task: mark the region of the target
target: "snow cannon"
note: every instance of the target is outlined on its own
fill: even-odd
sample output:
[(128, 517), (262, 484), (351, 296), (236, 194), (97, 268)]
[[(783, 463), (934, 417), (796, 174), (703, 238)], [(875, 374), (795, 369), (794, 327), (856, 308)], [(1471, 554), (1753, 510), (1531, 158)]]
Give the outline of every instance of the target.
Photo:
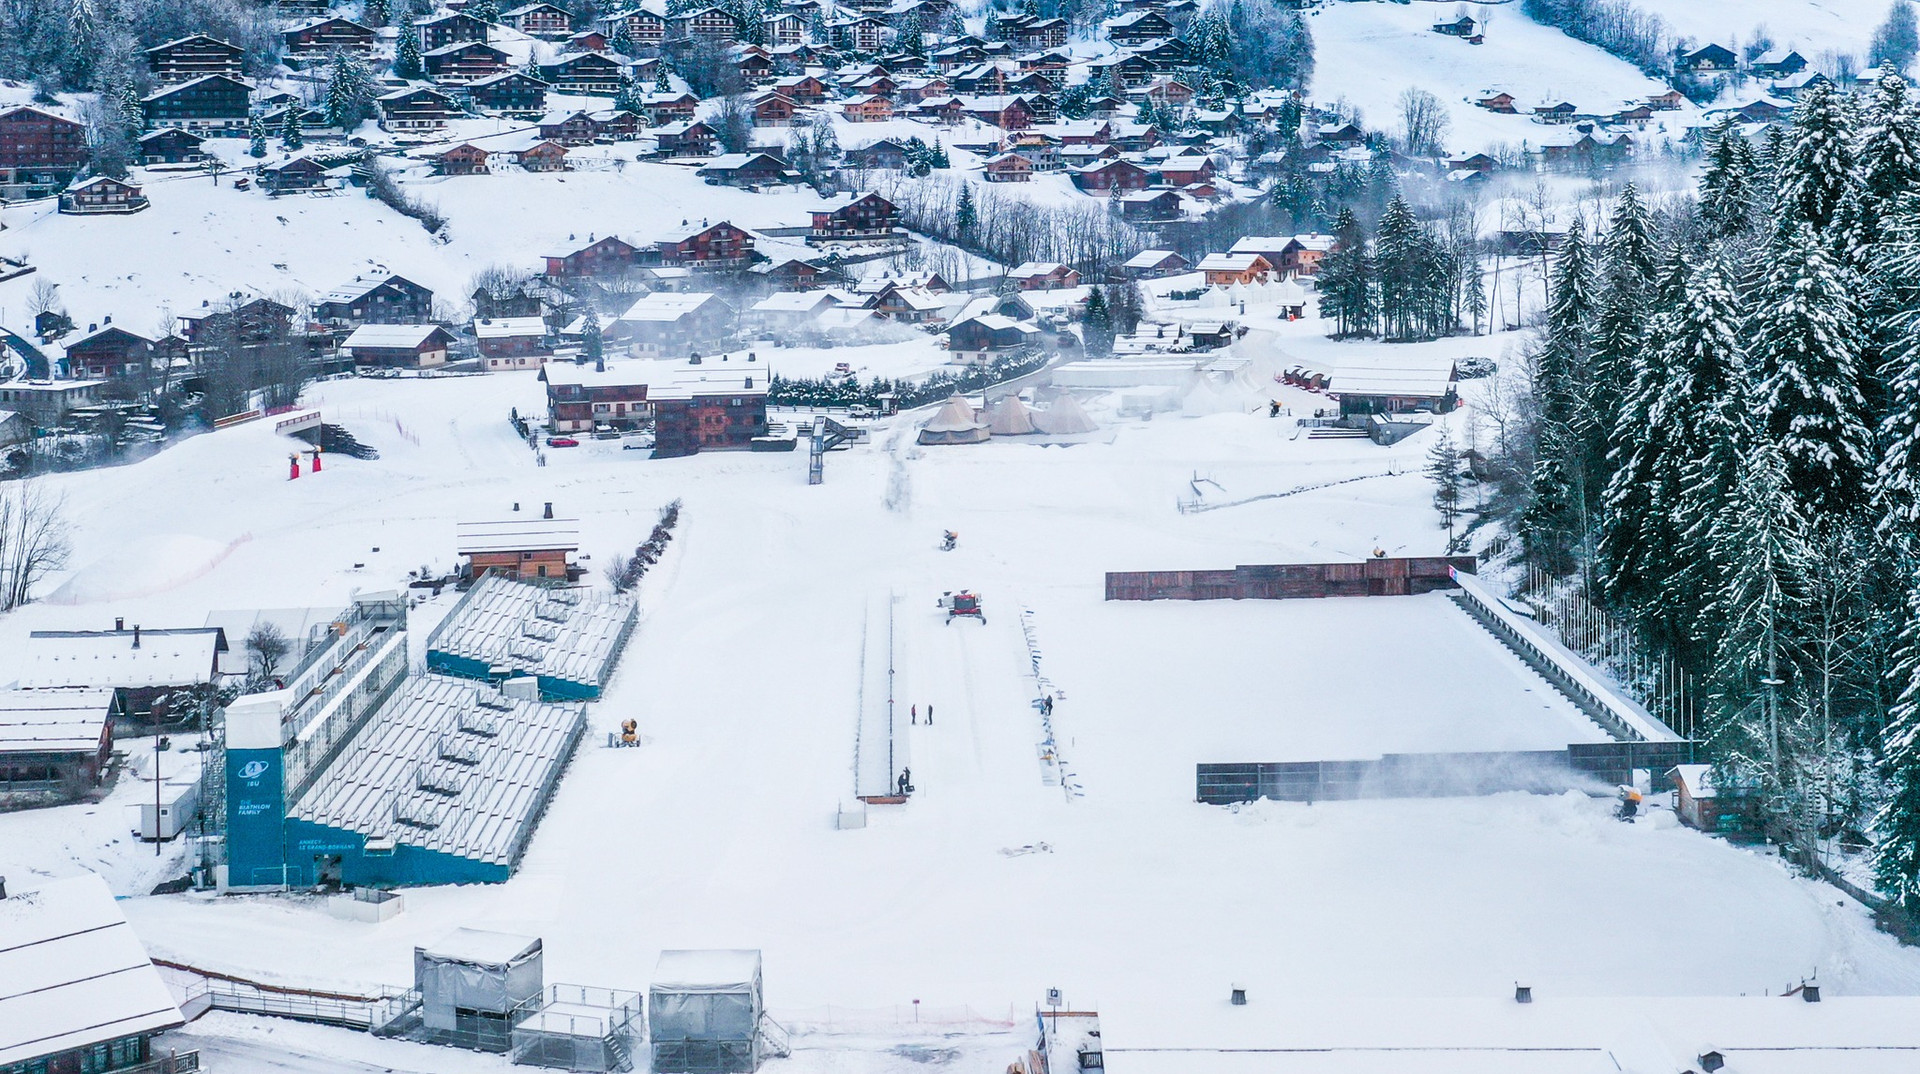
[(300, 463), (300, 457), (298, 453), (294, 453), (290, 455), (290, 469), (289, 480), (297, 479), (301, 476)]

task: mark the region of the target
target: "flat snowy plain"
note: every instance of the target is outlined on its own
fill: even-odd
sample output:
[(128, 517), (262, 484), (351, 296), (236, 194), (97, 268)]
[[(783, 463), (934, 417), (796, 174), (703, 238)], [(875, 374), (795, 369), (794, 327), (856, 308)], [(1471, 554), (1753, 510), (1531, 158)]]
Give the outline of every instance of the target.
[[(175, 865), (127, 842), (117, 811), (126, 801), (0, 816), (0, 871), (19, 877), (101, 869), (152, 949), (210, 968), (308, 983), (405, 985), (412, 948), (461, 925), (542, 935), (550, 980), (642, 989), (661, 948), (762, 947), (774, 1009), (970, 1007), (1002, 1019), (1056, 985), (1078, 1006), (1172, 992), (1213, 995), (1235, 980), (1266, 995), (1495, 996), (1523, 977), (1545, 994), (1732, 994), (1778, 990), (1813, 972), (1836, 994), (1920, 990), (1920, 957), (1873, 931), (1863, 911), (1829, 887), (1794, 878), (1773, 858), (1656, 821), (1625, 825), (1586, 795), (1205, 808), (1192, 802), (1194, 762), (1373, 756), (1386, 751), (1560, 746), (1598, 733), (1442, 597), (1274, 603), (1107, 604), (1101, 572), (1439, 552), (1443, 541), (1419, 470), (1430, 432), (1394, 447), (1297, 438), (1248, 391), (1245, 411), (1124, 421), (1094, 402), (1110, 443), (914, 448), (915, 414), (876, 426), (872, 443), (830, 456), (823, 487), (805, 485), (803, 455), (716, 454), (658, 462), (603, 442), (535, 457), (506, 424), (508, 407), (538, 411), (542, 389), (529, 373), (486, 377), (322, 383), (307, 400), (384, 453), (372, 463), (329, 457), (324, 473), (286, 480), (286, 445), (265, 423), (199, 436), (132, 466), (56, 478), (77, 523), (66, 596), (0, 619), (0, 682), (30, 628), (196, 624), (212, 609), (339, 605), (356, 589), (390, 588), (418, 565), (450, 566), (455, 521), (555, 506), (577, 516), (596, 567), (643, 537), (661, 503), (686, 501), (680, 539), (643, 587), (643, 623), (517, 876), (505, 885), (409, 890), (406, 913), (378, 927), (339, 922), (310, 897), (142, 896)], [(858, 661), (869, 598), (892, 592), (902, 661), (899, 702), (938, 710), (904, 742), (919, 792), (905, 808), (875, 808), (867, 830), (835, 831), (831, 814), (851, 798)], [(1063, 693), (1054, 721), (1079, 798), (1043, 784), (1021, 609), (1029, 609), (1044, 673)], [(1242, 498), (1358, 474), (1385, 475), (1330, 489), (1190, 515), (1174, 509), (1196, 474)], [(983, 592), (990, 622), (942, 625), (934, 598), (963, 585)], [(644, 749), (603, 749), (604, 733), (629, 714), (641, 721)], [(415, 611), (416, 640), (451, 603), (450, 594)], [(962, 533), (958, 552), (936, 550), (942, 527)]]

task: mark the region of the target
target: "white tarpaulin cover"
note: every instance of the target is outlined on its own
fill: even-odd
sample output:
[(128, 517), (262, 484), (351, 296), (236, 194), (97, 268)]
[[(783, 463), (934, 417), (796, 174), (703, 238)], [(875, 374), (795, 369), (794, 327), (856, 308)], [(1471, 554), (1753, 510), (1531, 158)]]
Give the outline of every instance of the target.
[(1037, 432), (1032, 412), (1017, 395), (1007, 395), (996, 401), (988, 408), (987, 418), (990, 431), (995, 435), (1022, 435)]
[(655, 1074), (668, 1071), (685, 1072), (749, 1071), (758, 1066), (757, 1031), (762, 1011), (760, 951), (754, 950), (670, 950), (662, 952), (649, 993), (649, 1035), (653, 1041)]
[(457, 1029), (456, 1009), (503, 1016), (527, 1000), (539, 1001), (544, 989), (541, 939), (461, 927), (431, 948), (415, 948), (415, 983), (422, 995), (422, 1020), (428, 1028), (451, 1031)]
[(1053, 435), (1068, 435), (1094, 432), (1097, 426), (1074, 397), (1068, 394), (1062, 394), (1047, 409), (1035, 415), (1034, 422), (1041, 431)]

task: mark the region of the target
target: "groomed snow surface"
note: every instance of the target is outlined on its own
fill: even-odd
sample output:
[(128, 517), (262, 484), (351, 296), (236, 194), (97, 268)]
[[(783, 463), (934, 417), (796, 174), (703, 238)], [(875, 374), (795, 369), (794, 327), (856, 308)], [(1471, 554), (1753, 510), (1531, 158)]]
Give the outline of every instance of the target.
[[(662, 948), (752, 948), (762, 950), (772, 1011), (959, 1009), (1007, 1020), (1056, 985), (1079, 1007), (1172, 994), (1215, 996), (1236, 981), (1264, 996), (1501, 996), (1518, 977), (1545, 994), (1735, 994), (1777, 990), (1812, 973), (1834, 994), (1920, 990), (1920, 959), (1873, 930), (1863, 910), (1828, 887), (1794, 878), (1773, 857), (1677, 828), (1665, 814), (1631, 826), (1585, 795), (1207, 807), (1192, 802), (1194, 762), (1324, 759), (1414, 750), (1554, 748), (1598, 733), (1442, 596), (1259, 603), (1104, 603), (1102, 572), (1438, 553), (1443, 541), (1420, 470), (1431, 432), (1384, 450), (1365, 441), (1310, 440), (1264, 412), (1278, 386), (1247, 389), (1237, 412), (1120, 420), (1107, 398), (1088, 402), (1108, 443), (914, 448), (918, 413), (876, 426), (871, 443), (828, 457), (824, 486), (806, 486), (804, 454), (713, 454), (657, 462), (606, 441), (547, 451), (543, 468), (505, 420), (509, 406), (538, 413), (542, 389), (529, 373), (487, 377), (325, 382), (306, 401), (384, 453), (376, 462), (329, 457), (324, 473), (286, 480), (286, 444), (263, 423), (192, 438), (140, 464), (49, 479), (70, 498), (77, 565), (135, 547), (183, 549), (173, 588), (91, 603), (33, 605), (0, 621), (0, 682), (29, 629), (102, 625), (118, 615), (150, 626), (199, 623), (214, 608), (338, 606), (356, 589), (390, 588), (416, 566), (451, 567), (456, 523), (550, 502), (579, 523), (592, 579), (647, 534), (662, 503), (685, 501), (673, 547), (641, 586), (642, 622), (516, 877), (505, 885), (408, 890), (405, 913), (377, 927), (339, 921), (311, 897), (145, 897), (150, 847), (96, 845), (109, 804), (0, 815), (0, 873), (54, 875), (106, 867), (138, 932), (154, 950), (204, 967), (317, 985), (409, 984), (411, 950), (464, 925), (544, 938), (547, 979), (642, 990)], [(873, 596), (898, 593), (899, 704), (913, 704), (911, 803), (873, 809), (865, 830), (834, 830), (835, 807), (851, 803), (861, 625)], [(1044, 783), (1022, 608), (1059, 701), (1053, 717), (1062, 760), (1081, 798)], [(1174, 508), (1199, 475), (1240, 499), (1363, 474), (1352, 484), (1188, 515)], [(965, 586), (982, 594), (988, 622), (943, 623), (935, 598)], [(599, 746), (627, 716), (640, 721), (642, 749)], [(451, 592), (414, 613), (419, 638), (452, 602)], [(1309, 411), (1325, 399), (1287, 388), (1280, 401)], [(961, 533), (956, 552), (937, 550), (944, 528)]]

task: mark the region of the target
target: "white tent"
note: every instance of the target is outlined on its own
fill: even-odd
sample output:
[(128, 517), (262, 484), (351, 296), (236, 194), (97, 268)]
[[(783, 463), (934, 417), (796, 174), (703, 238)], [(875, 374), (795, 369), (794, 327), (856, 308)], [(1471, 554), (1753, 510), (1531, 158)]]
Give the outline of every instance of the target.
[(1035, 415), (1034, 422), (1041, 431), (1051, 435), (1070, 435), (1094, 432), (1098, 428), (1073, 395), (1063, 394), (1046, 410)]
[(968, 444), (982, 442), (989, 438), (990, 433), (986, 425), (978, 421), (971, 406), (964, 396), (953, 395), (920, 431), (918, 442), (923, 445), (946, 444)]
[(994, 435), (1024, 435), (1038, 431), (1034, 419), (1034, 412), (1016, 395), (1008, 394), (989, 406), (986, 414), (989, 430)]

